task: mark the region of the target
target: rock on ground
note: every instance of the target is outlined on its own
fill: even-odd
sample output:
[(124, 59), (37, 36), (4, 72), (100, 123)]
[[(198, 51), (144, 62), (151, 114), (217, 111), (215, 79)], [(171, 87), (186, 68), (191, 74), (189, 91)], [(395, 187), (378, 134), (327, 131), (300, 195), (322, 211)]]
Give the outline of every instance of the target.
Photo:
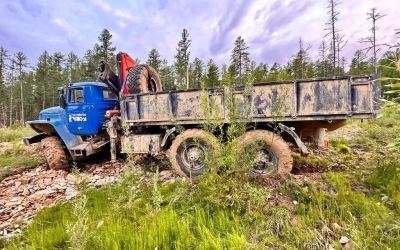
[[(43, 208), (52, 206), (56, 204), (68, 201), (79, 195), (79, 187), (86, 188), (94, 188), (103, 186), (109, 183), (113, 183), (117, 181), (124, 170), (124, 161), (112, 163), (108, 162), (97, 164), (87, 164), (80, 172), (74, 173), (61, 170), (49, 170), (46, 164), (39, 166), (36, 168), (23, 171), (6, 178), (0, 182), (0, 238), (6, 239), (11, 235), (15, 235), (21, 232), (21, 228), (29, 224), (37, 213)], [(165, 183), (172, 183), (179, 177), (170, 170), (164, 170), (159, 173), (159, 181)], [(136, 171), (142, 175), (151, 174), (144, 172), (140, 167)]]
[(91, 166), (87, 171), (79, 173), (72, 173), (61, 170), (48, 170), (47, 165), (43, 165), (36, 168), (27, 170), (21, 173), (10, 176), (0, 182), (0, 236), (4, 236), (18, 232), (19, 227), (28, 224), (42, 208), (47, 207), (70, 200), (79, 194), (78, 185), (85, 183), (90, 187), (101, 186), (115, 181), (122, 171), (123, 163), (116, 163), (96, 164)]

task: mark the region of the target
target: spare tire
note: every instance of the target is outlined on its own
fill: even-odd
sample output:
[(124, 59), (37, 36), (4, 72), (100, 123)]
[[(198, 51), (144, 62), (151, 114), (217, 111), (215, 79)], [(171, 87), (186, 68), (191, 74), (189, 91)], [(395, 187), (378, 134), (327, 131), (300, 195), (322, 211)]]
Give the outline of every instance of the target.
[(130, 94), (144, 93), (153, 92), (159, 92), (163, 91), (161, 80), (157, 72), (150, 66), (145, 64), (141, 64), (131, 68), (128, 73), (127, 82), (128, 90)]

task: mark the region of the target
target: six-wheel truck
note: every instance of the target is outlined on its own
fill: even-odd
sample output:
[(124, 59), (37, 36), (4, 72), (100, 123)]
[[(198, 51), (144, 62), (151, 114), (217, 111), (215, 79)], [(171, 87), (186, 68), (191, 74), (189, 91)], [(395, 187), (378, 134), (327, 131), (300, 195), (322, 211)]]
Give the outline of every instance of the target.
[[(100, 82), (87, 82), (73, 83), (65, 88), (58, 88), (60, 105), (41, 111), (37, 120), (27, 122), (38, 134), (22, 139), (26, 145), (40, 142), (49, 166), (54, 169), (68, 169), (70, 161), (86, 157), (99, 152), (106, 148), (111, 150), (111, 160), (115, 160), (117, 153), (159, 154), (168, 151), (172, 166), (180, 176), (200, 176), (209, 166), (205, 152), (217, 150), (218, 141), (213, 134), (203, 129), (201, 125), (217, 113), (224, 129), (229, 128), (232, 111), (228, 101), (237, 100), (237, 108), (243, 116), (243, 121), (250, 122), (254, 125), (238, 139), (238, 149), (244, 149), (247, 144), (257, 141), (263, 143), (254, 161), (252, 173), (267, 176), (278, 174), (285, 175), (291, 171), (293, 161), (291, 144), (304, 154), (309, 153), (301, 140), (311, 137), (316, 144), (323, 143), (324, 132), (334, 130), (345, 125), (348, 118), (363, 119), (375, 118), (380, 109), (381, 84), (375, 75), (342, 76), (323, 78), (286, 81), (253, 83), (248, 89), (248, 85), (237, 85), (226, 88), (217, 87), (202, 89), (164, 90), (157, 72), (148, 65), (138, 65), (125, 53), (118, 53), (117, 58), (118, 76), (113, 72), (106, 63), (102, 62), (100, 69)], [(276, 107), (284, 107), (276, 116)], [(205, 103), (213, 109), (204, 108)]]

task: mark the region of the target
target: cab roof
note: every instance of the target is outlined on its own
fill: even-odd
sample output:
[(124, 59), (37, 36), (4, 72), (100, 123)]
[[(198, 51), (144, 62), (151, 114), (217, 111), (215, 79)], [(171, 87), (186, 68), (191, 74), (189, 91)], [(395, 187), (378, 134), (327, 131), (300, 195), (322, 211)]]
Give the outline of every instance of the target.
[(99, 82), (79, 82), (77, 83), (71, 83), (70, 86), (74, 87), (89, 86), (107, 87), (108, 87), (105, 83)]

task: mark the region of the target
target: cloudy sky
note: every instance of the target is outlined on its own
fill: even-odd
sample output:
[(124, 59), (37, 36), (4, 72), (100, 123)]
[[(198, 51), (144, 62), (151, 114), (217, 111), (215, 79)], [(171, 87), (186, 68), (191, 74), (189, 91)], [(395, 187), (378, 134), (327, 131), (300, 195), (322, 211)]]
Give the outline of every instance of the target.
[[(138, 57), (143, 61), (147, 60), (148, 52), (155, 47), (161, 55), (171, 63), (183, 28), (187, 28), (191, 41), (191, 59), (198, 57), (204, 60), (213, 59), (219, 63), (227, 63), (236, 38), (241, 35), (249, 47), (251, 59), (257, 62), (266, 62), (270, 64), (276, 61), (284, 64), (298, 49), (298, 41), (301, 36), (306, 45), (311, 44), (310, 54), (315, 57), (319, 46), (325, 34), (325, 24), (328, 20), (327, 8), (329, 0), (199, 0), (195, 1), (183, 0), (86, 0), (0, 0), (0, 45), (12, 54), (20, 51), (24, 52), (32, 63), (36, 63), (37, 58), (46, 50), (50, 53), (61, 52), (65, 54), (73, 51), (81, 57), (98, 42), (98, 36), (105, 27), (114, 35), (112, 40), (118, 51), (128, 52), (132, 57)], [(357, 49), (365, 46), (357, 42), (359, 38), (370, 35), (371, 20), (367, 20), (367, 11), (376, 6), (379, 13), (388, 15), (378, 21), (380, 42), (392, 43), (396, 41), (394, 29), (399, 28), (400, 0), (345, 0), (338, 7), (339, 15), (337, 25), (340, 31), (348, 41), (343, 54), (350, 58)]]

